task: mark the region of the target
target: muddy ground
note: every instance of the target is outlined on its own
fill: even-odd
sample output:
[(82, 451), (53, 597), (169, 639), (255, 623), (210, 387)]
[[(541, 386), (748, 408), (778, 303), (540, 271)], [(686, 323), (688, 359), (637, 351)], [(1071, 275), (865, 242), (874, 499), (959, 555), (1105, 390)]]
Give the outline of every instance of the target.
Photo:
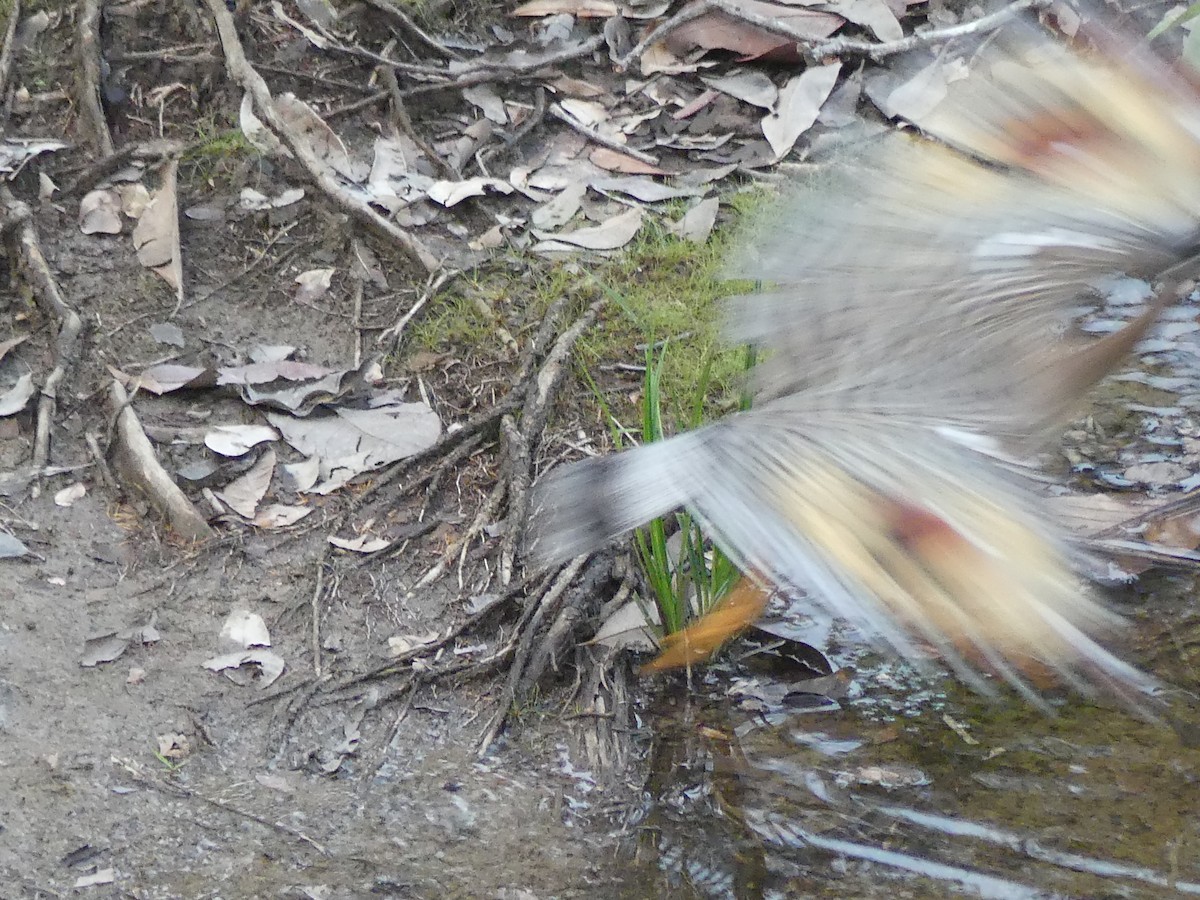
[[(483, 551), (426, 588), (412, 589), (472, 519), (495, 483), (500, 456), (494, 431), (427, 491), (428, 462), (370, 495), (346, 518), (364, 486), (307, 501), (317, 509), (292, 529), (259, 529), (220, 518), (215, 540), (197, 548), (176, 537), (143, 498), (105, 485), (85, 437), (104, 445), (111, 431), (110, 366), (132, 373), (166, 359), (205, 366), (241, 363), (254, 345), (296, 345), (309, 362), (349, 369), (363, 340), (396, 321), (424, 292), (425, 277), (396, 249), (358, 232), (314, 194), (280, 212), (236, 213), (230, 201), (246, 186), (273, 197), (296, 182), (285, 165), (217, 140), (234, 126), (241, 93), (230, 85), (203, 7), (167, 1), (124, 4), (105, 23), (113, 54), (200, 43), (197, 60), (127, 63), (125, 85), (183, 84), (183, 101), (163, 106), (162, 133), (193, 145), (180, 164), (179, 208), (222, 205), (219, 219), (180, 218), (187, 301), (140, 265), (128, 237), (80, 234), (78, 196), (39, 199), (39, 172), (66, 186), (97, 157), (74, 97), (77, 8), (46, 2), (50, 25), (17, 51), (11, 82), (34, 96), (9, 108), (9, 133), (68, 138), (75, 146), (31, 164), (12, 180), (12, 193), (28, 202), (49, 268), (84, 325), (53, 420), (50, 463), (66, 472), (7, 484), (0, 521), (33, 555), (0, 561), (0, 897), (550, 897), (739, 896), (1170, 896), (1200, 878), (1197, 860), (1200, 759), (1176, 733), (1113, 710), (1075, 704), (1051, 721), (1012, 704), (996, 708), (885, 662), (853, 656), (862, 680), (838, 710), (799, 707), (785, 680), (727, 664), (694, 680), (637, 681), (625, 657), (590, 666), (591, 650), (558, 652), (534, 689), (506, 694), (506, 657), (441, 678), (455, 660), (480, 661), (511, 642), (525, 596), (501, 588)], [(519, 258), (501, 259), (475, 282), (495, 312), (465, 340), (453, 324), (402, 345), (383, 362), (385, 385), (432, 400), (445, 424), (465, 422), (511, 390), (544, 311)], [(1130, 658), (1179, 683), (1192, 684), (1192, 576), (1179, 574), (1118, 597), (1138, 624)], [(255, 410), (216, 392), (185, 392), (133, 401), (169, 468), (212, 457), (191, 435), (207, 425), (261, 421)], [(262, 615), (286, 671), (274, 685), (239, 684), (206, 669), (227, 616), (238, 609)], [(392, 288), (356, 299), (345, 284), (310, 306), (295, 300), (294, 275), (321, 266), (345, 267), (355, 235), (370, 243)], [(39, 383), (52, 368), (57, 327), (14, 278), (3, 295), (3, 338), (33, 335), (4, 366), (28, 366)], [(1021, 838), (965, 851), (963, 834), (933, 828), (928, 838), (879, 810), (884, 801), (987, 822)], [(386, 670), (390, 638), (439, 634), (494, 600), (497, 607), (417, 669)], [(25, 472), (34, 449), (35, 405), (2, 423), (0, 472)], [(119, 144), (157, 138), (159, 108), (139, 98), (106, 106)], [(383, 533), (396, 542), (381, 558), (329, 551), (327, 536), (336, 528)], [(155, 640), (131, 639), (119, 658), (84, 667), (90, 638), (150, 624)], [(587, 391), (572, 385), (553, 427), (574, 439), (576, 401)], [(159, 344), (148, 327), (169, 320), (182, 330), (183, 347)], [(898, 865), (886, 852), (942, 859), (944, 868)], [(80, 481), (89, 491), (67, 508), (54, 502), (57, 491)], [(595, 299), (583, 289), (568, 298), (564, 324)], [(376, 127), (370, 110), (338, 125), (344, 133)], [(994, 880), (946, 874), (945, 865), (994, 872)], [(1039, 857), (1026, 838), (1080, 858)], [(275, 90), (300, 89), (277, 60)], [(498, 711), (508, 712), (506, 725), (480, 754)], [(246, 467), (219, 460), (217, 486)], [(478, 232), (469, 210), (453, 223)], [(428, 321), (447, 323), (435, 300)], [(599, 609), (581, 612), (584, 633)]]

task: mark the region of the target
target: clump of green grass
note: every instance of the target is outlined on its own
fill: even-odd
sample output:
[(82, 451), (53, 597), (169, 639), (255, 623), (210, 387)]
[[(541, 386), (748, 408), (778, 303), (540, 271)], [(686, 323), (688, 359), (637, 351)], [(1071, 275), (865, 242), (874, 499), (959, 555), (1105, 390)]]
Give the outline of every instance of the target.
[[(664, 632), (669, 634), (684, 630), (692, 620), (708, 611), (732, 588), (739, 574), (735, 566), (721, 550), (708, 542), (699, 524), (689, 512), (682, 510), (656, 519), (634, 532), (634, 544)], [(656, 360), (653, 349), (647, 350), (642, 405), (642, 435), (645, 442), (662, 441), (666, 436), (663, 427), (661, 381), (663, 366), (669, 354), (665, 345)], [(711, 356), (701, 369), (701, 376), (691, 392), (689, 428), (700, 427), (711, 375)], [(678, 532), (677, 548), (673, 553), (668, 532)]]
[[(665, 635), (681, 631), (725, 596), (738, 580), (739, 572), (728, 557), (708, 540), (699, 522), (685, 509), (657, 518), (634, 532), (633, 541), (654, 607)], [(663, 415), (662, 374), (670, 355), (668, 342), (659, 350), (651, 347), (646, 350), (641, 409), (641, 439), (645, 443), (664, 440), (667, 436)], [(705, 404), (711, 382), (711, 357), (701, 363), (699, 377), (689, 391), (685, 429), (695, 429), (703, 423)], [(611, 412), (594, 381), (589, 378), (593, 392), (605, 413), (614, 444), (619, 449), (629, 440), (629, 436)], [(753, 355), (746, 350), (741, 357), (743, 369), (753, 364)], [(750, 402), (744, 395), (740, 404), (745, 408)]]

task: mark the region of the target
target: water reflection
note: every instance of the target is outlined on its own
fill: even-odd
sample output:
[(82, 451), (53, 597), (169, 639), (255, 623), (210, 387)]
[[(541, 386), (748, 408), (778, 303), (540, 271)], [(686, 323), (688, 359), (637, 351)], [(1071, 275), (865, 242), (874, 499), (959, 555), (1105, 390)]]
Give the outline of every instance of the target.
[(947, 698), (955, 717), (933, 711), (888, 723), (845, 704), (840, 712), (793, 714), (787, 722), (742, 709), (736, 699), (688, 700), (682, 686), (656, 710), (654, 745), (643, 807), (630, 820), (630, 857), (651, 882), (638, 887), (641, 896), (722, 898), (964, 896), (996, 898), (1193, 896), (1200, 893), (1200, 861), (1197, 857), (1200, 756), (1165, 727), (1148, 725), (1120, 712), (1072, 702), (1053, 720), (1031, 712), (1017, 702), (985, 705), (964, 694)]

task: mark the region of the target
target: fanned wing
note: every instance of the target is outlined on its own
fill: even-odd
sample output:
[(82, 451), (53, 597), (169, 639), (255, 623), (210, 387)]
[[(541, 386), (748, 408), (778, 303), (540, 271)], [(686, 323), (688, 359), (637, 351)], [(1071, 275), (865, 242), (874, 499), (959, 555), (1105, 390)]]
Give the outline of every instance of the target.
[(729, 336), (766, 347), (753, 411), (656, 445), (568, 467), (543, 482), (537, 553), (544, 558), (570, 557), (677, 505), (692, 509), (745, 571), (800, 589), (897, 650), (910, 653), (914, 637), (935, 644), (958, 672), (983, 688), (973, 667), (991, 669), (1036, 700), (1029, 683), (1047, 669), (1083, 688), (1099, 685), (1131, 701), (1155, 683), (1095, 643), (1119, 622), (1078, 584), (1062, 541), (1024, 484), (990, 457), (1008, 442), (1028, 440), (1058, 420), (1091, 382), (1113, 366), (1154, 317), (1153, 309), (1123, 333), (1083, 350), (1060, 339), (1068, 309), (1094, 279), (1118, 271), (1153, 275), (1189, 254), (1200, 233), (1200, 109), (1191, 88), (1165, 67), (1138, 57), (1101, 64), (1082, 60), (1026, 35), (981, 54), (990, 78), (972, 77), (920, 125), (950, 144), (894, 134), (855, 157), (823, 184), (802, 186), (762, 219), (730, 273), (772, 283), (767, 292), (738, 298), (730, 305)]

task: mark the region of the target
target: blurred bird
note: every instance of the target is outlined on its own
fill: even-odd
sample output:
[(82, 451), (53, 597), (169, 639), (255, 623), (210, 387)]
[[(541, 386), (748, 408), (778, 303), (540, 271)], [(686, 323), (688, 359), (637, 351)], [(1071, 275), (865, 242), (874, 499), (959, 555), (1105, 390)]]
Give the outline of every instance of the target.
[[(1030, 26), (980, 52), (974, 73), (917, 124), (930, 138), (894, 133), (843, 164), (829, 180), (796, 188), (762, 219), (729, 269), (730, 276), (768, 281), (769, 291), (736, 298), (729, 304), (727, 337), (762, 347), (766, 360), (753, 371), (754, 409), (659, 443), (554, 470), (540, 485), (532, 552), (543, 561), (567, 559), (680, 506), (688, 508), (743, 571), (761, 583), (803, 592), (895, 652), (918, 659), (917, 644), (932, 644), (954, 671), (980, 691), (993, 692), (979, 668), (1002, 677), (1035, 703), (1046, 671), (1089, 694), (1100, 688), (1136, 707), (1157, 683), (1095, 642), (1122, 623), (1079, 582), (1067, 540), (1040, 505), (1021, 464), (1070, 416), (1085, 390), (1122, 360), (1174, 295), (1179, 277), (1168, 275), (1155, 303), (1121, 331), (1091, 343), (1065, 336), (1071, 309), (1097, 279), (1118, 272), (1155, 277), (1190, 256), (1200, 239), (1200, 101), (1185, 77), (1102, 33), (1103, 59), (1072, 54)], [(741, 594), (694, 634), (706, 650), (757, 615), (762, 606)]]

